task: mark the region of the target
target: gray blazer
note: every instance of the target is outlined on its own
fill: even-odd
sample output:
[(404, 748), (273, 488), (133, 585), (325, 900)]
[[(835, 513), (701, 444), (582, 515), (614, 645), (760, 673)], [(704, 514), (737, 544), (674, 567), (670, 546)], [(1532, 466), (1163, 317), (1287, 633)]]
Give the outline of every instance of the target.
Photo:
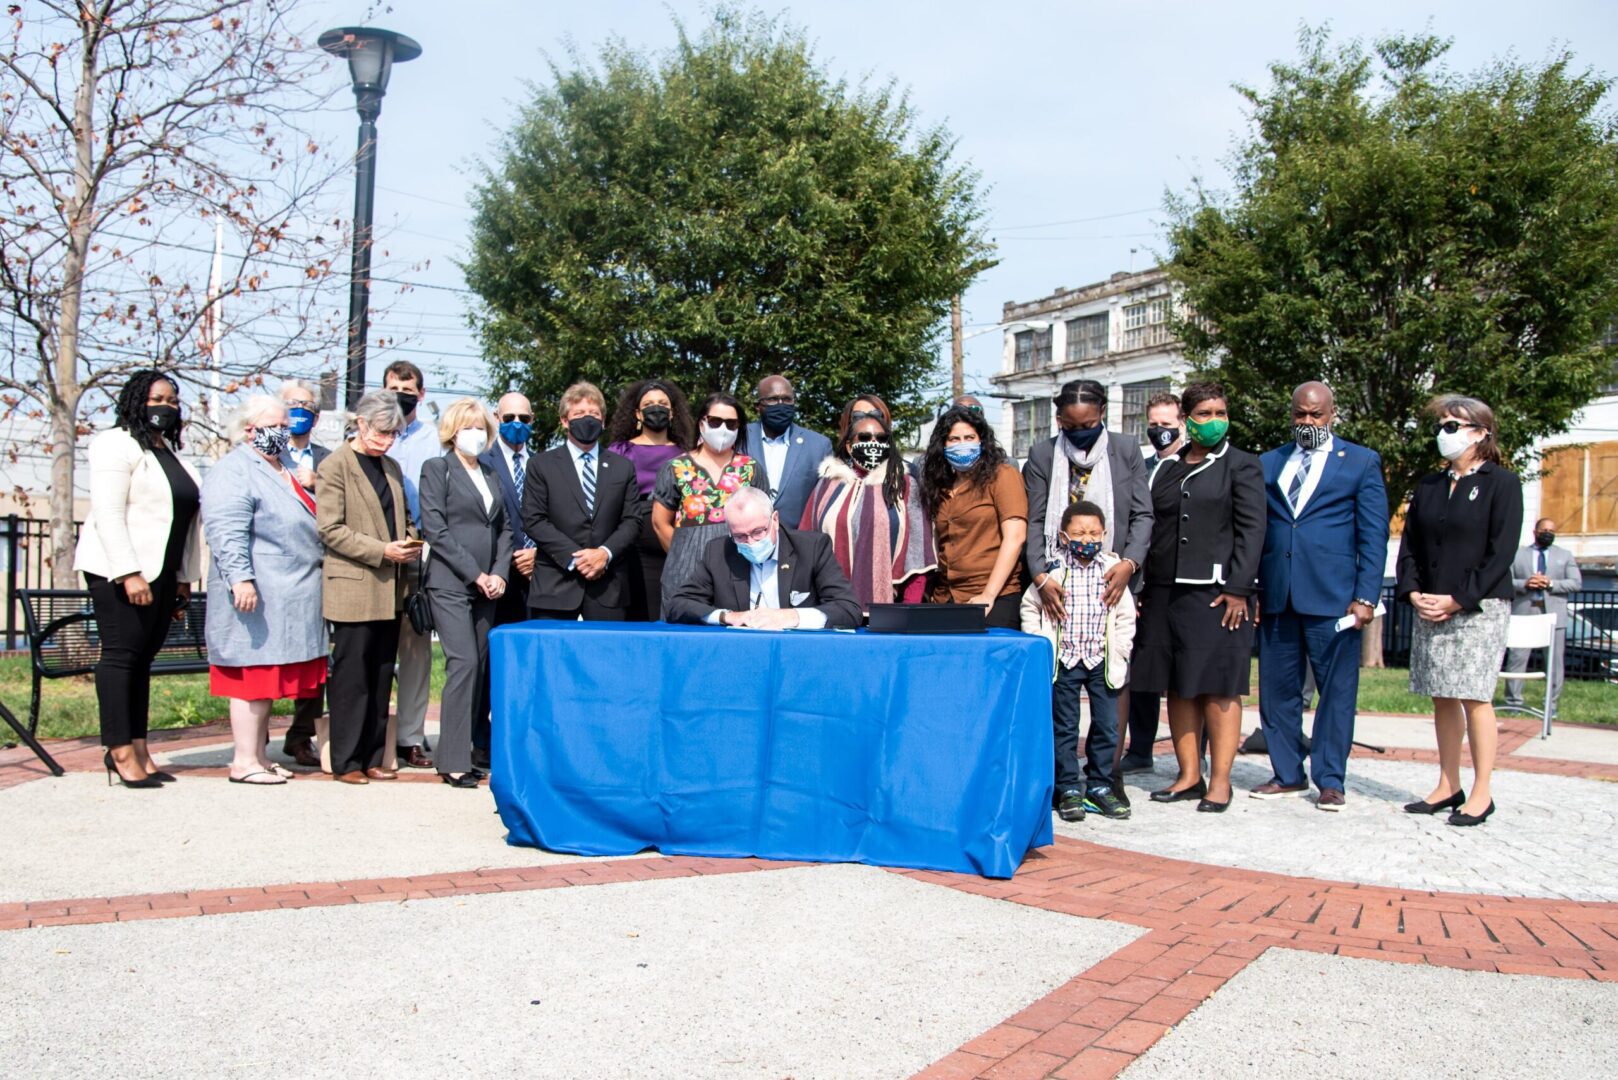
[(1532, 545), (1519, 548), (1512, 565), (1514, 595), (1512, 607), (1513, 613), (1535, 614), (1542, 611), (1557, 614), (1557, 626), (1567, 626), (1568, 594), (1582, 589), (1582, 575), (1572, 553), (1554, 544), (1546, 550), (1546, 573), (1552, 584), (1540, 598), (1527, 588), (1526, 581), (1537, 572), (1537, 547)]
[(457, 457), (449, 455), (424, 462), (418, 486), (423, 534), (431, 549), (426, 573), (427, 587), (434, 589), (471, 589), (480, 574), (487, 573), (510, 580), (513, 541), (500, 482), (490, 464), (479, 462), (480, 471), (492, 495), (492, 506), (486, 511), (483, 498)]
[(821, 462), (832, 454), (832, 444), (826, 436), (794, 423), (786, 431), (787, 451), (782, 468), (783, 476), (769, 476), (764, 448), (762, 423), (756, 420), (748, 423), (744, 453), (756, 461), (762, 482), (755, 484), (770, 492), (781, 521), (791, 527), (799, 523), (819, 478), (818, 470)]
[[(210, 468), (200, 490), (204, 532), (212, 555), (208, 578), (206, 636), (211, 662), (223, 666), (288, 664), (306, 661), (328, 654), (326, 623), (321, 613), (323, 552), (314, 515), (291, 489), (288, 473), (279, 472), (251, 447), (242, 444)], [(238, 612), (232, 601), (232, 585), (251, 580), (259, 596), (254, 612)]]
[[(1154, 522), (1151, 498), (1146, 481), (1146, 466), (1138, 445), (1133, 438), (1108, 430), (1108, 457), (1113, 489), (1113, 530), (1115, 552), (1122, 558), (1129, 558), (1139, 567), (1143, 567), (1150, 546)], [(1050, 477), (1058, 436), (1037, 442), (1031, 449), (1022, 471), (1029, 504), (1028, 534), (1024, 550), (1030, 578), (1045, 571), (1045, 539), (1044, 524), (1048, 500)], [(1133, 585), (1138, 588), (1142, 575), (1137, 571)]]

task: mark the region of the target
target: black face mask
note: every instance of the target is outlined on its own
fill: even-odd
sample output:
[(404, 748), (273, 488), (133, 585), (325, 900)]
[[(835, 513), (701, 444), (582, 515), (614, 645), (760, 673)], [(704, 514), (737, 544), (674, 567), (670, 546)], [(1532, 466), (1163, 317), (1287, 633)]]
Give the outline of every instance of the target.
[(775, 404), (766, 406), (762, 409), (761, 416), (764, 429), (773, 436), (778, 436), (789, 428), (796, 417), (797, 411), (796, 406), (791, 404)]
[(888, 442), (865, 441), (851, 444), (850, 449), (850, 455), (854, 462), (869, 471), (875, 469), (888, 458), (890, 447)]
[(169, 405), (154, 405), (147, 408), (147, 421), (150, 426), (161, 433), (168, 433), (174, 430), (179, 426), (180, 418), (180, 411), (177, 407)]
[(588, 416), (583, 416), (568, 421), (568, 432), (577, 443), (587, 445), (595, 443), (599, 438), (603, 429), (602, 421), (598, 417)]
[(1160, 452), (1165, 450), (1179, 440), (1181, 434), (1179, 426), (1171, 426), (1149, 425), (1147, 429), (1148, 440), (1155, 449)]
[(401, 411), (407, 418), (413, 414), (419, 403), (419, 395), (400, 391), (395, 393)]
[(1556, 536), (1555, 532), (1539, 532), (1535, 534), (1535, 541), (1538, 546), (1543, 549), (1547, 549), (1555, 544)]
[(648, 430), (659, 432), (667, 430), (671, 424), (672, 414), (670, 408), (656, 405), (642, 408), (642, 424)]
[(1101, 436), (1103, 428), (1098, 426), (1091, 428), (1071, 428), (1063, 430), (1063, 435), (1071, 446), (1082, 452), (1090, 450)]

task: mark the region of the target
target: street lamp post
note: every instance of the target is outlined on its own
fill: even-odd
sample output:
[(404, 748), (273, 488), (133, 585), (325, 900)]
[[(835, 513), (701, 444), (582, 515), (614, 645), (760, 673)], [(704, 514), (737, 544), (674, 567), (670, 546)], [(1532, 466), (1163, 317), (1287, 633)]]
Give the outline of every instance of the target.
[(394, 63), (403, 63), (421, 56), (421, 46), (410, 37), (380, 28), (344, 27), (325, 31), (317, 41), (322, 49), (348, 61), (360, 122), (356, 160), (356, 181), (348, 333), (345, 405), (351, 412), (364, 392), (368, 326), (368, 314), (375, 173), (376, 123)]

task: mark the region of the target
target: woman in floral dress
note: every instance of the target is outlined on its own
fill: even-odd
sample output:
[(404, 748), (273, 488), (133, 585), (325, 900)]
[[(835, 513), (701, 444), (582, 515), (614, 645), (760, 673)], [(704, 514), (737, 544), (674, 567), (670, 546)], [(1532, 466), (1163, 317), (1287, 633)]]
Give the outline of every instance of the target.
[(733, 493), (743, 486), (761, 486), (762, 474), (755, 460), (743, 454), (747, 419), (739, 402), (727, 393), (710, 395), (698, 409), (696, 446), (661, 466), (653, 493), (652, 525), (668, 556), (662, 574), (662, 609), (666, 614), (667, 602), (700, 561), (708, 540), (727, 534), (724, 507)]

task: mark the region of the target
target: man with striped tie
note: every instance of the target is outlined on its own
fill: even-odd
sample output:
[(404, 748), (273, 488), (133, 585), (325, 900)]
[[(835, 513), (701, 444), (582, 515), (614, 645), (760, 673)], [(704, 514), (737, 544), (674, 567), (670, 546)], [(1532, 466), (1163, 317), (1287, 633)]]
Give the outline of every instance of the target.
[(583, 381), (567, 388), (560, 401), (560, 421), (567, 438), (561, 446), (533, 457), (525, 472), (520, 520), (536, 551), (529, 590), (530, 616), (537, 619), (624, 621), (630, 600), (630, 590), (619, 560), (632, 552), (640, 527), (633, 510), (637, 494), (633, 464), (601, 446), (605, 409), (605, 398), (596, 386)]
[[(1274, 776), (1249, 794), (1259, 800), (1306, 795), (1312, 779), (1319, 792), (1317, 807), (1331, 812), (1343, 809), (1346, 766), (1354, 730), (1362, 628), (1373, 620), (1386, 562), (1389, 514), (1379, 454), (1336, 437), (1331, 429), (1337, 416), (1333, 392), (1322, 382), (1306, 382), (1292, 396), (1293, 441), (1262, 456), (1268, 508), (1266, 536), (1259, 571), (1260, 715)], [(1319, 690), (1308, 776), (1304, 775), (1302, 741), (1304, 664), (1313, 668)]]

